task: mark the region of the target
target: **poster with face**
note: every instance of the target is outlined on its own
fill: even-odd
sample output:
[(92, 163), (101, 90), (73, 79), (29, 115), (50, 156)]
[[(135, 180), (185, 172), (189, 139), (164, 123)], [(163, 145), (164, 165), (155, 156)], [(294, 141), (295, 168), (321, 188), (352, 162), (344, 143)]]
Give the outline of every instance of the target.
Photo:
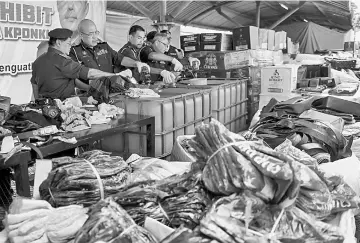
[(72, 42), (80, 41), (77, 29), (79, 22), (86, 18), (94, 21), (102, 39), (105, 35), (106, 9), (106, 0), (78, 0), (74, 1), (64, 0), (24, 1), (4, 1), (0, 0), (0, 95), (11, 97), (11, 103), (16, 104), (22, 104), (27, 103), (31, 100), (32, 94), (32, 89), (30, 81), (31, 75), (31, 64), (39, 55), (47, 51), (48, 32), (53, 29), (58, 28), (67, 28), (73, 31)]

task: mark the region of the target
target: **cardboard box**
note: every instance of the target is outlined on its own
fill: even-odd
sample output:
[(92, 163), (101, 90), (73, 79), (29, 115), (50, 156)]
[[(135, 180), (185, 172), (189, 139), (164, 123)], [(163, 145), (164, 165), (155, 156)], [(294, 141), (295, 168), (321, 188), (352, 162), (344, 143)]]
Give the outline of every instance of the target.
[(201, 34), (200, 43), (201, 45), (200, 50), (203, 51), (221, 51), (232, 50), (232, 35), (219, 33), (203, 33), (205, 34)]
[(216, 33), (205, 33), (201, 34), (200, 42), (203, 43), (232, 43), (232, 35), (228, 34)]
[(263, 67), (261, 73), (261, 93), (263, 94), (274, 93), (278, 93), (283, 94), (290, 93), (297, 88), (297, 77), (299, 65), (282, 65), (281, 66)]
[(257, 66), (261, 67), (268, 66), (272, 66), (274, 62), (273, 59), (273, 52), (268, 50), (265, 50), (260, 49), (256, 50), (249, 50), (250, 56), (249, 66)]
[(242, 67), (244, 68), (234, 69), (230, 70), (230, 78), (245, 79), (250, 79), (249, 76), (249, 68), (247, 67)]
[(230, 45), (225, 45), (222, 43), (201, 43), (200, 46), (200, 51), (225, 51), (232, 50), (232, 46)]
[(193, 57), (200, 59), (200, 64), (199, 69), (204, 70), (226, 70), (237, 69), (245, 67), (249, 65), (250, 56), (248, 51), (233, 51), (225, 52), (227, 51), (219, 52), (209, 52), (204, 51), (200, 52), (197, 52), (187, 55)]
[(197, 52), (201, 51), (200, 50), (200, 44), (194, 43), (186, 43), (188, 44), (183, 44), (181, 45), (181, 49), (184, 50), (184, 53)]
[(275, 50), (278, 51), (276, 50), (281, 50), (286, 49), (287, 35), (285, 31), (279, 31), (281, 32), (276, 32), (275, 35)]
[(275, 50), (275, 31), (273, 30), (268, 30), (268, 50), (272, 51)]
[(259, 67), (249, 67), (249, 75), (251, 83), (260, 83), (261, 81), (261, 68)]
[(260, 27), (259, 32), (259, 48), (262, 49), (267, 50), (268, 48), (268, 34), (269, 30), (267, 29), (261, 29)]
[(230, 78), (230, 71), (222, 70), (199, 70), (197, 73), (197, 78), (215, 78), (213, 79), (219, 78), (223, 79)]
[(247, 27), (243, 27), (237, 28), (233, 30), (233, 49), (236, 50), (259, 49), (259, 41), (258, 43), (259, 35), (259, 27), (249, 26)]
[(201, 40), (201, 35), (199, 34), (196, 34), (192, 35), (188, 35), (180, 36), (180, 42), (181, 46), (184, 45), (192, 43), (193, 44), (200, 44)]
[(258, 84), (252, 84), (248, 85), (247, 89), (247, 93), (248, 97), (253, 96), (259, 96), (261, 92), (261, 85), (260, 83)]

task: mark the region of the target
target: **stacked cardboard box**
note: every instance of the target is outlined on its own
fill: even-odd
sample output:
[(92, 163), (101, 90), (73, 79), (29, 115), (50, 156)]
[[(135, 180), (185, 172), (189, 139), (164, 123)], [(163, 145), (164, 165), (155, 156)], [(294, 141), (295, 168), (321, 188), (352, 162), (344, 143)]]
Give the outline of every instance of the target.
[(192, 35), (180, 36), (180, 40), (181, 48), (186, 53), (196, 52), (200, 51), (200, 43), (201, 35), (199, 34), (196, 34)]
[[(237, 78), (241, 77), (236, 75), (237, 70), (241, 69), (250, 65), (251, 60), (250, 51), (219, 51), (215, 52), (211, 51), (207, 51), (190, 53), (189, 56), (197, 58), (200, 60), (200, 64), (199, 69), (198, 76), (202, 77), (213, 78)], [(248, 76), (246, 74), (246, 79)], [(240, 73), (237, 74), (240, 75)]]
[(203, 33), (205, 34), (201, 34), (200, 49), (200, 51), (223, 51), (232, 50), (232, 35), (219, 33)]
[(246, 26), (248, 27), (243, 27), (237, 28), (233, 30), (233, 49), (236, 50), (246, 50), (250, 49), (255, 50), (259, 48), (259, 29), (258, 27), (250, 26)]

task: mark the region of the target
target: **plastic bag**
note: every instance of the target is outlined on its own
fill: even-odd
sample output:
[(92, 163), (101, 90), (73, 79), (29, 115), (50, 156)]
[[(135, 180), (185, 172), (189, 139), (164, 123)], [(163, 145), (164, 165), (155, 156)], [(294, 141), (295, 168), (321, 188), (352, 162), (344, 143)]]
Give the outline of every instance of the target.
[(155, 158), (141, 158), (136, 161), (130, 164), (134, 171), (133, 172), (129, 181), (129, 183), (133, 183), (150, 180), (160, 180), (166, 178), (175, 174), (179, 175), (189, 171), (191, 166), (191, 162), (170, 162), (163, 160)]
[(337, 226), (344, 236), (344, 242), (342, 243), (357, 243), (357, 241), (355, 237), (354, 237), (356, 229), (355, 221), (354, 217), (354, 213), (351, 209), (342, 213), (339, 213), (336, 218), (330, 221), (329, 224), (334, 225), (332, 226)]
[(337, 175), (343, 178), (344, 182), (348, 184), (355, 192), (359, 197), (360, 195), (360, 162), (358, 158), (353, 154), (352, 156), (347, 158), (335, 161), (331, 163), (326, 163), (319, 165), (319, 169), (323, 171), (327, 177), (331, 176), (332, 175)]

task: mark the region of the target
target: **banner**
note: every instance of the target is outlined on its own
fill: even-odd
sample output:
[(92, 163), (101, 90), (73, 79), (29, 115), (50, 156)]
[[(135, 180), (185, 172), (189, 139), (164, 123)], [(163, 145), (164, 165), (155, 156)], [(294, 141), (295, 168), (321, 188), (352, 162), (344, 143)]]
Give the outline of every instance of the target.
[[(106, 10), (106, 0), (99, 0), (95, 1), (83, 0), (71, 1), (67, 0), (27, 1), (4, 1), (0, 0), (0, 95), (11, 97), (11, 104), (22, 104), (27, 103), (31, 100), (32, 94), (32, 89), (30, 81), (32, 69), (32, 62), (37, 58), (38, 47), (40, 43), (44, 43), (49, 39), (48, 34), (49, 31), (56, 28), (67, 28), (74, 31), (72, 41), (78, 41), (80, 37), (77, 31), (77, 27), (80, 21), (86, 18), (94, 21), (100, 34), (100, 38), (104, 39), (105, 34)], [(40, 49), (48, 45), (41, 45), (39, 51), (44, 52)]]

